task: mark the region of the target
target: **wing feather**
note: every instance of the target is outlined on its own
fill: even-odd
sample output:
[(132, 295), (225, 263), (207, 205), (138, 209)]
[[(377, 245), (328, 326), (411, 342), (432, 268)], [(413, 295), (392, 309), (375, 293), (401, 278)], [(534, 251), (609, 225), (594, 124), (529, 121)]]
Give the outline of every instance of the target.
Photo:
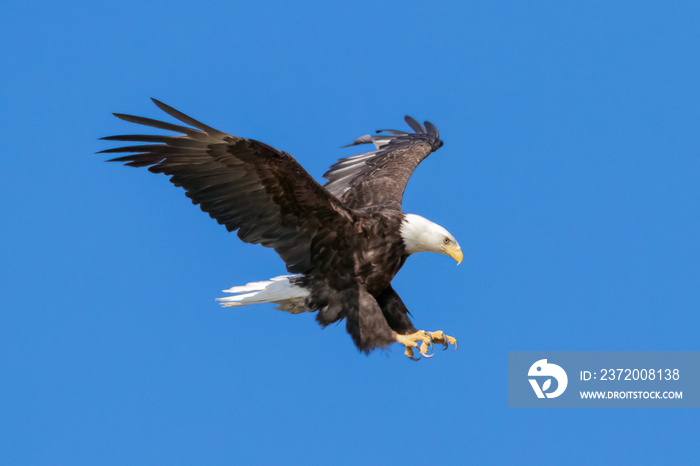
[(183, 136), (133, 134), (106, 137), (102, 139), (113, 141), (141, 142), (149, 144), (123, 146), (102, 151), (107, 154), (129, 153), (109, 161), (124, 162), (127, 166), (148, 167), (150, 172), (166, 174), (175, 186), (183, 187), (191, 200), (230, 231), (235, 231), (243, 241), (274, 248), (286, 263), (291, 273), (305, 273), (312, 267), (311, 244), (314, 239), (328, 234), (327, 230), (332, 227), (345, 228), (350, 226), (354, 215), (335, 197), (314, 180), (292, 156), (259, 141), (237, 137), (219, 131), (192, 118), (153, 98), (154, 103), (163, 111), (191, 127), (187, 127), (152, 119), (123, 114), (115, 114), (119, 119), (138, 124), (179, 133)]
[(348, 146), (373, 143), (377, 150), (340, 159), (322, 176), (329, 181), (324, 187), (343, 202), (346, 207), (356, 209), (377, 206), (390, 207), (400, 209), (404, 191), (411, 174), (428, 155), (442, 146), (437, 128), (429, 122), (424, 122), (425, 127), (413, 118), (406, 116), (405, 121), (415, 133), (411, 133), (395, 130), (379, 130), (390, 134), (381, 134), (376, 136), (364, 135)]
[(407, 115), (403, 118), (406, 122), (411, 128), (415, 133), (422, 134), (426, 132), (424, 128), (418, 121), (411, 117)]

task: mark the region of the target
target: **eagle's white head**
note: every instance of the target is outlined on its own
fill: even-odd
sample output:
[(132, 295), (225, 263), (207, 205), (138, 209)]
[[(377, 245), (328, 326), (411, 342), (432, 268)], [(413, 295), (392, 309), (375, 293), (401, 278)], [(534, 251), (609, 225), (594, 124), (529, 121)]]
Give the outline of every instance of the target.
[(463, 254), (459, 245), (455, 238), (444, 228), (418, 215), (412, 214), (404, 214), (404, 219), (402, 223), (400, 232), (408, 255), (419, 252), (432, 252), (446, 255), (461, 263), (463, 258)]

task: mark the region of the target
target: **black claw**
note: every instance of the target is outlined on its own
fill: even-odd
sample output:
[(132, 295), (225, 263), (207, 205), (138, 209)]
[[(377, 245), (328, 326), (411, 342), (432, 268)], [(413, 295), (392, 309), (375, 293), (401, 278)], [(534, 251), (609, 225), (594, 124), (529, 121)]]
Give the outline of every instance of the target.
[(428, 358), (432, 357), (435, 354), (428, 354), (428, 353), (433, 351), (433, 347), (432, 338), (429, 343), (427, 345), (427, 349), (425, 353), (419, 351), (423, 357)]
[(458, 344), (456, 340), (454, 346), (455, 347), (454, 350), (456, 352), (458, 348)]
[[(418, 361), (421, 359), (420, 357), (416, 358), (415, 359), (414, 354), (411, 348), (407, 347), (406, 346), (406, 350), (409, 351), (410, 351), (410, 356), (408, 353), (406, 354), (409, 358), (410, 359), (414, 361)], [(420, 354), (420, 351), (419, 352)]]

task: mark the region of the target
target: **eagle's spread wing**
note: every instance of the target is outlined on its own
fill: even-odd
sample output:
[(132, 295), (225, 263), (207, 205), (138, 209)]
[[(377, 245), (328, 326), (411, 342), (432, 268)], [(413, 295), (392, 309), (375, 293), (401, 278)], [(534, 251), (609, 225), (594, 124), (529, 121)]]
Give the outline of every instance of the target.
[(426, 121), (423, 126), (414, 119), (406, 115), (405, 120), (415, 133), (410, 133), (394, 130), (379, 130), (390, 133), (385, 135), (366, 135), (359, 138), (350, 145), (373, 143), (376, 147), (374, 151), (341, 159), (323, 175), (329, 182), (324, 186), (329, 192), (339, 198), (347, 207), (355, 209), (373, 206), (393, 207), (400, 210), (404, 190), (411, 175), (421, 161), (434, 151), (441, 147), (443, 143), (435, 126)]
[(112, 160), (136, 167), (148, 167), (149, 171), (169, 175), (172, 183), (185, 189), (189, 198), (230, 231), (237, 230), (241, 240), (274, 248), (286, 263), (289, 272), (300, 273), (308, 271), (311, 266), (311, 240), (323, 238), (325, 225), (336, 223), (347, 225), (352, 220), (352, 213), (310, 176), (292, 156), (259, 141), (232, 136), (214, 129), (154, 99), (160, 109), (192, 127), (187, 127), (131, 115), (115, 114), (119, 118), (130, 122), (181, 133), (183, 136), (161, 135), (125, 135), (102, 138), (107, 140), (143, 142), (148, 144), (123, 147), (101, 151), (105, 153), (132, 153)]

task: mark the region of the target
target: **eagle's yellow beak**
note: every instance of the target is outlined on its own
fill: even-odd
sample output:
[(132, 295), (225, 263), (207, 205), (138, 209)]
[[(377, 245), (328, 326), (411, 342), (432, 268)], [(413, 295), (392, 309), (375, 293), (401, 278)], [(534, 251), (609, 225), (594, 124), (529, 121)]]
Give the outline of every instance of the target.
[(450, 244), (448, 245), (444, 245), (442, 246), (446, 253), (448, 255), (452, 258), (457, 261), (458, 265), (462, 262), (463, 258), (463, 254), (460, 247), (456, 244)]

